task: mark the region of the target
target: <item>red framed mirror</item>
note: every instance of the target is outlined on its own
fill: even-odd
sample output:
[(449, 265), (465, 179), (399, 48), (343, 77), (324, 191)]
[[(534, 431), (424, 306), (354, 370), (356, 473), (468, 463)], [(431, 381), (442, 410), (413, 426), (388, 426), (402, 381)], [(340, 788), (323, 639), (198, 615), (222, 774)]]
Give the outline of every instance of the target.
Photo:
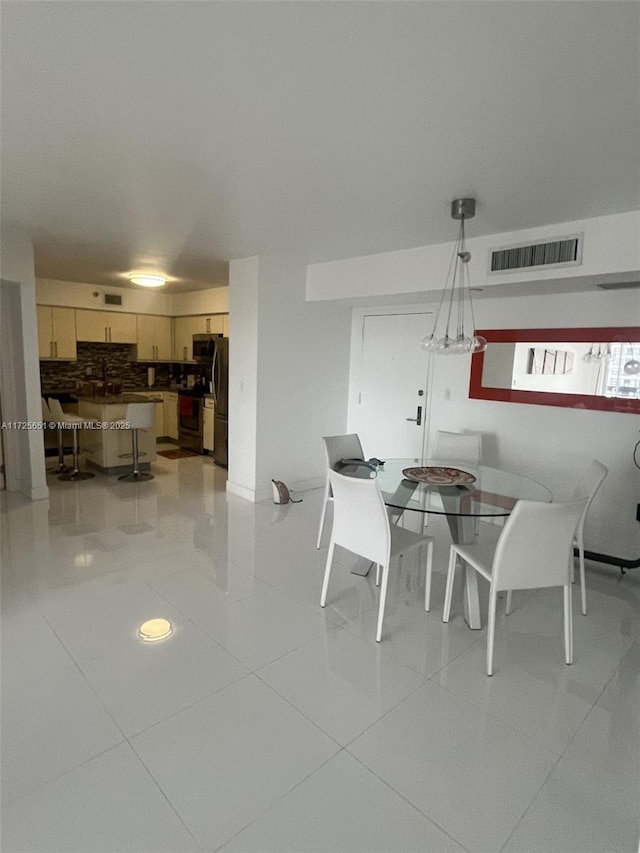
[(485, 337), (488, 343), (487, 351), (472, 355), (469, 391), (469, 398), (500, 401), (640, 414), (640, 327), (510, 329), (478, 330), (477, 334)]

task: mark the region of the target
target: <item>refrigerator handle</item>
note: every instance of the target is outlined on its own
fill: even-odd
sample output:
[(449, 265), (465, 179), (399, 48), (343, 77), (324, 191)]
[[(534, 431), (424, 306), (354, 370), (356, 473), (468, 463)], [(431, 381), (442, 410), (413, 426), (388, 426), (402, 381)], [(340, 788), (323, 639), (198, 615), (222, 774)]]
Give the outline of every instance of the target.
[(214, 402), (214, 404), (217, 408), (218, 398), (218, 372), (219, 360), (218, 356), (217, 347), (214, 347), (213, 361), (212, 366), (212, 391)]

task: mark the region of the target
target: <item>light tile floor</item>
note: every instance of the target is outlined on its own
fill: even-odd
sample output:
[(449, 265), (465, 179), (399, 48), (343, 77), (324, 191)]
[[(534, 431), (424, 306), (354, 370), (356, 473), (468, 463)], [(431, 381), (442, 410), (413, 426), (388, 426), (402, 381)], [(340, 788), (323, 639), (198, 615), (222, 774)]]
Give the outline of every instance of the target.
[[(545, 591), (517, 595), (512, 615), (499, 617), (495, 676), (484, 675), (485, 630), (470, 632), (458, 613), (447, 626), (441, 620), (449, 535), (445, 524), (433, 517), (428, 531), (437, 537), (431, 614), (423, 611), (424, 574), (411, 558), (391, 577), (383, 643), (374, 640), (377, 591), (371, 580), (349, 573), (355, 559), (343, 552), (333, 574), (326, 609), (318, 606), (326, 549), (314, 549), (323, 490), (305, 493), (303, 503), (281, 507), (247, 502), (225, 493), (226, 475), (206, 458), (159, 459), (152, 483), (128, 484), (102, 476), (76, 485), (50, 478), (51, 500), (34, 504), (2, 492), (2, 850), (6, 853), (253, 851), (406, 853), (413, 851), (517, 851), (619, 853), (638, 850), (640, 659), (640, 575), (593, 564), (588, 571), (589, 616), (583, 618), (574, 599), (575, 665), (563, 665), (561, 593)], [(174, 634), (157, 644), (140, 641), (137, 627), (152, 616), (171, 619)]]

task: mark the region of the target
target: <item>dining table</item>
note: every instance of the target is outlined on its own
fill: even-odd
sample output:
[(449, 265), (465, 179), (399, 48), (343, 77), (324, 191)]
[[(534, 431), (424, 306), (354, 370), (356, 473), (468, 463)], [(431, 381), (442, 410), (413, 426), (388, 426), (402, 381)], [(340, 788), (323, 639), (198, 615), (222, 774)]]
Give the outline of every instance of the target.
[[(446, 516), (453, 543), (457, 544), (474, 542), (478, 519), (493, 520), (508, 517), (519, 500), (552, 501), (552, 493), (548, 488), (530, 477), (485, 465), (472, 466), (466, 463), (418, 458), (413, 457), (356, 464), (342, 464), (337, 470), (346, 475), (377, 478), (386, 506), (394, 511), (398, 520), (406, 512)], [(476, 572), (466, 567), (464, 587), (464, 616), (469, 628), (476, 630), (482, 628)], [(369, 566), (364, 571), (357, 569), (354, 573), (367, 575)]]

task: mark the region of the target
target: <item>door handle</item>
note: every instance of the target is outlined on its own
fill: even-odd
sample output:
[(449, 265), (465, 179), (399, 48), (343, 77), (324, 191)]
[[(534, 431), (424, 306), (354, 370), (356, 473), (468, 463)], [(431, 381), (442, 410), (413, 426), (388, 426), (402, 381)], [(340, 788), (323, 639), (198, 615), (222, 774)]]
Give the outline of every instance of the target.
[(187, 359), (187, 346), (183, 347), (183, 360), (186, 361)]
[(417, 426), (420, 426), (422, 421), (422, 407), (418, 405), (417, 409), (417, 413), (416, 418), (407, 418), (406, 420), (411, 422), (415, 422)]
[(210, 323), (211, 325), (211, 320), (210, 318), (206, 318), (206, 332), (209, 333), (211, 332)]
[(105, 327), (105, 342), (108, 342), (108, 327)]
[(55, 356), (57, 359), (58, 355), (58, 350), (57, 341), (54, 342), (55, 350)]
[(54, 341), (50, 341), (50, 357), (52, 358), (54, 357), (53, 342)]

